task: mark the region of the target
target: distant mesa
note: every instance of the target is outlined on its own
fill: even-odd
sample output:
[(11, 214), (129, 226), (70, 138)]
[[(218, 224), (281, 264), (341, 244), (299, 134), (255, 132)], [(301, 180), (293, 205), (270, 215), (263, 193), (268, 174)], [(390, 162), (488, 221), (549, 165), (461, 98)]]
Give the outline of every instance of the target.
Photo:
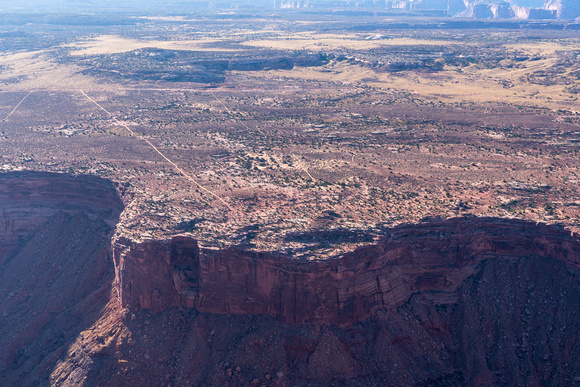
[(405, 10), (417, 11), (424, 10), (440, 11), (449, 16), (465, 18), (500, 19), (553, 19), (572, 20), (580, 17), (580, 2), (573, 0), (442, 0), (371, 0), (356, 2), (337, 2), (315, 1), (277, 0), (274, 5), (275, 8), (292, 8), (349, 7), (382, 9)]
[(195, 51), (185, 51), (147, 48), (132, 51), (108, 55), (101, 55), (84, 58), (79, 64), (85, 68), (81, 72), (88, 75), (140, 81), (155, 81), (205, 83), (220, 83), (225, 81), (225, 71), (264, 71), (281, 69), (290, 70), (296, 67), (303, 67), (320, 66), (328, 63), (328, 58), (323, 54), (296, 53), (292, 55), (266, 56), (249, 56), (232, 58), (228, 56), (209, 59), (199, 57)]

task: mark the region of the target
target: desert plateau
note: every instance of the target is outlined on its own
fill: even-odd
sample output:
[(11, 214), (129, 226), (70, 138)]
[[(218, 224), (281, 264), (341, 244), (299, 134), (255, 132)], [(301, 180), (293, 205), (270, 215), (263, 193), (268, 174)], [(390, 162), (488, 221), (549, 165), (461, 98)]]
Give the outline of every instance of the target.
[(580, 386), (580, 6), (570, 0), (455, 1), (451, 0), (346, 1), (298, 0), (170, 3), (98, 0), (93, 3), (25, 0), (22, 4), (0, 5), (0, 345), (0, 386)]

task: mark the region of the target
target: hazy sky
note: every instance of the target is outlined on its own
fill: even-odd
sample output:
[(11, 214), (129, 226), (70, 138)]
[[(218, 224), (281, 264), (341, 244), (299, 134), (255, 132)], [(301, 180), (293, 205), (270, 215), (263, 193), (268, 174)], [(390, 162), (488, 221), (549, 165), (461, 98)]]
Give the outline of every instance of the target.
[[(201, 3), (232, 3), (264, 6), (268, 6), (269, 2), (273, 3), (276, 0), (0, 0), (0, 12), (5, 11), (22, 11), (26, 12), (35, 11), (43, 12), (76, 11), (94, 12), (97, 11), (133, 11), (153, 9), (171, 11), (184, 10), (199, 7)], [(525, 7), (540, 8), (544, 5), (545, 0), (507, 0), (511, 4)], [(505, 0), (468, 0), (471, 2), (488, 2), (495, 3), (505, 1)], [(571, 3), (580, 2), (580, 0), (569, 0)], [(315, 3), (318, 0), (308, 0)], [(356, 1), (350, 0), (351, 5)], [(349, 0), (342, 0), (346, 3)]]
[(191, 1), (181, 0), (169, 0), (165, 1), (161, 0), (0, 0), (0, 11), (4, 10), (23, 10), (32, 11), (36, 10), (45, 12), (48, 11), (71, 10), (112, 10), (116, 9), (121, 10), (133, 10), (151, 8), (176, 7), (180, 6), (186, 8), (188, 4), (204, 0), (195, 0)]

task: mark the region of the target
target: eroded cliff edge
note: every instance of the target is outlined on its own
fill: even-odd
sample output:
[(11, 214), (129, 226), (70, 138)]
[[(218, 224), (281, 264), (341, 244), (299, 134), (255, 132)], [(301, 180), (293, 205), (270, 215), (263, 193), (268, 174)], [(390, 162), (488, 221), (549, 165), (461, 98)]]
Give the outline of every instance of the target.
[(580, 374), (580, 350), (577, 334), (580, 329), (580, 238), (563, 228), (511, 219), (463, 218), (430, 221), (391, 228), (380, 242), (343, 256), (323, 261), (296, 260), (280, 255), (231, 248), (219, 251), (200, 248), (196, 240), (183, 235), (164, 240), (132, 241), (117, 234), (111, 245), (112, 231), (123, 205), (112, 182), (94, 177), (27, 173), (0, 175), (1, 237), (0, 308), (0, 342), (5, 349), (0, 356), (0, 385), (259, 385), (534, 385), (572, 385)]
[(200, 312), (243, 314), (268, 314), (285, 323), (354, 324), (376, 313), (389, 313), (408, 300), (414, 292), (441, 291), (452, 293), (470, 276), (477, 274), (485, 260), (550, 259), (561, 261), (575, 271), (580, 265), (580, 244), (578, 236), (558, 227), (511, 219), (467, 217), (433, 221), (393, 228), (378, 244), (362, 248), (340, 257), (321, 261), (298, 260), (274, 254), (252, 252), (234, 248), (217, 251), (200, 249), (196, 241), (184, 236), (177, 236), (167, 240), (136, 243), (123, 238), (115, 239), (113, 248), (116, 270), (116, 281), (123, 305), (132, 310), (147, 309), (159, 311), (176, 306), (194, 308)]

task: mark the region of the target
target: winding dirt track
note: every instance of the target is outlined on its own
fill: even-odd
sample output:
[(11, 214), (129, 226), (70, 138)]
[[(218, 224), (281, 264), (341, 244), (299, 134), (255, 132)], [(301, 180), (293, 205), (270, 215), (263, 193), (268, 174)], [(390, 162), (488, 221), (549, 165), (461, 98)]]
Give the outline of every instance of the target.
[(20, 100), (20, 101), (14, 108), (3, 120), (3, 121), (9, 118), (18, 108), (26, 99), (26, 98), (32, 94), (32, 92), (30, 92), (25, 96)]
[(177, 170), (181, 174), (196, 185), (199, 188), (206, 193), (215, 198), (226, 206), (231, 212), (235, 210), (222, 198), (213, 192), (204, 187), (194, 179), (191, 175), (187, 173), (174, 162), (170, 159), (145, 137), (141, 135), (136, 133), (132, 130), (125, 124), (119, 121), (108, 111), (97, 102), (89, 96), (82, 90), (80, 91), (87, 99), (95, 104), (99, 108), (105, 112), (108, 116), (112, 118), (115, 123), (125, 128), (132, 136), (136, 137), (145, 142), (157, 153)]

